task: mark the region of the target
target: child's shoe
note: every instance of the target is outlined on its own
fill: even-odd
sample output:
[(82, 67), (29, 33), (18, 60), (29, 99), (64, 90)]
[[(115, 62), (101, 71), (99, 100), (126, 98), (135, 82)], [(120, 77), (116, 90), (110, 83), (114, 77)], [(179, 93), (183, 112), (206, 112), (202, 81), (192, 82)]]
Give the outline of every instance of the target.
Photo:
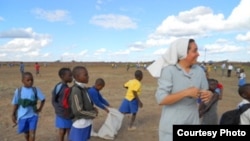
[(136, 130), (136, 127), (134, 126), (130, 127), (128, 127), (128, 131), (131, 131)]

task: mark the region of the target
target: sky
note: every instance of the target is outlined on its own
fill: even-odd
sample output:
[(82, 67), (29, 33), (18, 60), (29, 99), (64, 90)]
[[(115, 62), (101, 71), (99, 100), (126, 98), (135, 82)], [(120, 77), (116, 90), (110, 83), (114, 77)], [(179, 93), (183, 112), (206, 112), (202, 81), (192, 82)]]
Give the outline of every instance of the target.
[(99, 61), (110, 62), (136, 62), (153, 61), (160, 57), (166, 50), (171, 42), (179, 38), (193, 38), (197, 43), (200, 55), (197, 61), (219, 61), (224, 60), (233, 61), (248, 62), (250, 58), (250, 0), (132, 0), (46, 0), (37, 1), (31, 0), (1, 0), (0, 5), (0, 61), (59, 61), (66, 62), (70, 61), (95, 62)]

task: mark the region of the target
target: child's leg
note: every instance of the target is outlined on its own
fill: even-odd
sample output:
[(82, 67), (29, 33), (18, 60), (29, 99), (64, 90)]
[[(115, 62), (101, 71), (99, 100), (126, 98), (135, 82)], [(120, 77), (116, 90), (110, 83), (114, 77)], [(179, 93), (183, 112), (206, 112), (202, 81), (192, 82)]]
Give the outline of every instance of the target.
[(29, 119), (29, 141), (35, 141), (36, 127), (37, 129), (38, 116), (34, 116), (30, 118)]
[(69, 139), (70, 128), (66, 128), (66, 139), (67, 137), (66, 141), (70, 140)]
[(29, 133), (28, 137), (29, 135), (29, 140), (27, 141), (35, 141), (35, 134), (36, 130), (31, 130), (30, 129)]
[(25, 138), (26, 141), (29, 141), (29, 132), (25, 132), (24, 134)]
[(59, 141), (64, 141), (64, 137), (66, 133), (66, 129), (64, 128), (59, 128)]
[(129, 124), (129, 128), (132, 128), (135, 120), (136, 118), (136, 113), (134, 113), (134, 115), (133, 113)]
[(131, 120), (130, 121), (128, 130), (135, 130), (136, 128), (137, 127), (133, 126), (134, 124), (135, 118), (136, 120), (136, 115), (138, 111), (138, 100), (134, 99), (135, 100), (130, 101), (130, 111), (132, 114)]

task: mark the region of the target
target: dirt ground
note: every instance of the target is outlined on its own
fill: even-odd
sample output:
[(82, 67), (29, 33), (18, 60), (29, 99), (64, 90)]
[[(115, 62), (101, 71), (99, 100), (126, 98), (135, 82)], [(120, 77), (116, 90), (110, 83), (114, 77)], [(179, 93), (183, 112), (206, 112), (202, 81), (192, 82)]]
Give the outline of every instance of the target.
[[(142, 68), (140, 68), (144, 74), (141, 99), (143, 103), (143, 108), (139, 109), (138, 115), (136, 121), (137, 131), (128, 131), (127, 127), (129, 120), (129, 116), (125, 116), (123, 122), (122, 126), (119, 131), (114, 141), (127, 141), (131, 140), (138, 141), (158, 141), (158, 124), (161, 111), (161, 107), (157, 105), (154, 95), (157, 85), (156, 79), (152, 78), (148, 72)], [(77, 64), (71, 64), (47, 64), (47, 67), (43, 66), (41, 68), (41, 76), (35, 76), (33, 63), (25, 67), (25, 71), (29, 71), (33, 73), (35, 82), (34, 81), (34, 86), (40, 87), (46, 97), (46, 101), (45, 106), (41, 114), (39, 119), (36, 137), (36, 141), (57, 141), (57, 130), (54, 125), (54, 111), (51, 102), (51, 92), (55, 84), (60, 81), (60, 80), (57, 74), (58, 70), (62, 67), (72, 67)], [(21, 75), (19, 71), (19, 67), (17, 66), (10, 68), (6, 66), (1, 66), (0, 71), (0, 141), (23, 141), (24, 139), (23, 134), (16, 134), (16, 127), (12, 128), (11, 116), (12, 108), (11, 101), (16, 88), (22, 85), (21, 80)], [(101, 77), (107, 82), (104, 88), (101, 92), (114, 108), (118, 108), (125, 94), (125, 90), (123, 87), (123, 83), (132, 78), (134, 78), (134, 71), (137, 69), (133, 67), (126, 71), (126, 64), (119, 64), (117, 68), (112, 68), (110, 64), (80, 64), (86, 66), (89, 72), (90, 79), (88, 85), (92, 86), (96, 78)], [(215, 73), (212, 69), (210, 73), (210, 78), (215, 78), (224, 84), (224, 92), (223, 99), (219, 101), (218, 110), (219, 116), (226, 110), (234, 108), (241, 100), (237, 93), (237, 78), (234, 71), (231, 77), (222, 77), (219, 69)], [(94, 121), (93, 127), (97, 132), (105, 120), (107, 113), (99, 109), (99, 116)], [(92, 137), (89, 141), (105, 141), (97, 137)], [(247, 71), (246, 70), (247, 76), (250, 76)]]

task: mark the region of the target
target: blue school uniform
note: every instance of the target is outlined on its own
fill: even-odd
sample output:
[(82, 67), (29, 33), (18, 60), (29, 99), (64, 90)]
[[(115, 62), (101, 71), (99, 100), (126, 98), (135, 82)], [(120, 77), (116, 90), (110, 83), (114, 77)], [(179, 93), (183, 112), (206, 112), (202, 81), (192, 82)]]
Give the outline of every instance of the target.
[(72, 124), (72, 120), (68, 117), (65, 114), (65, 110), (62, 104), (62, 102), (64, 94), (64, 89), (69, 87), (67, 86), (69, 85), (60, 82), (60, 83), (57, 84), (52, 92), (52, 104), (55, 110), (56, 115), (55, 118), (55, 126), (58, 128), (71, 128)]
[[(37, 114), (35, 110), (34, 112), (34, 107), (32, 106), (22, 107), (24, 106), (20, 105), (18, 107), (17, 113), (18, 129), (18, 133), (21, 133), (26, 132), (30, 130), (35, 130), (36, 128), (37, 123), (38, 119), (38, 115)], [(33, 87), (22, 87), (20, 95), (21, 100), (22, 99), (28, 99), (34, 101), (36, 100), (34, 92), (32, 88)], [(15, 90), (14, 96), (12, 100), (12, 104), (14, 105), (18, 105), (19, 104), (18, 102), (19, 100), (18, 89)], [(39, 88), (36, 88), (37, 94), (37, 99), (41, 101), (46, 99), (45, 98), (45, 97)]]

